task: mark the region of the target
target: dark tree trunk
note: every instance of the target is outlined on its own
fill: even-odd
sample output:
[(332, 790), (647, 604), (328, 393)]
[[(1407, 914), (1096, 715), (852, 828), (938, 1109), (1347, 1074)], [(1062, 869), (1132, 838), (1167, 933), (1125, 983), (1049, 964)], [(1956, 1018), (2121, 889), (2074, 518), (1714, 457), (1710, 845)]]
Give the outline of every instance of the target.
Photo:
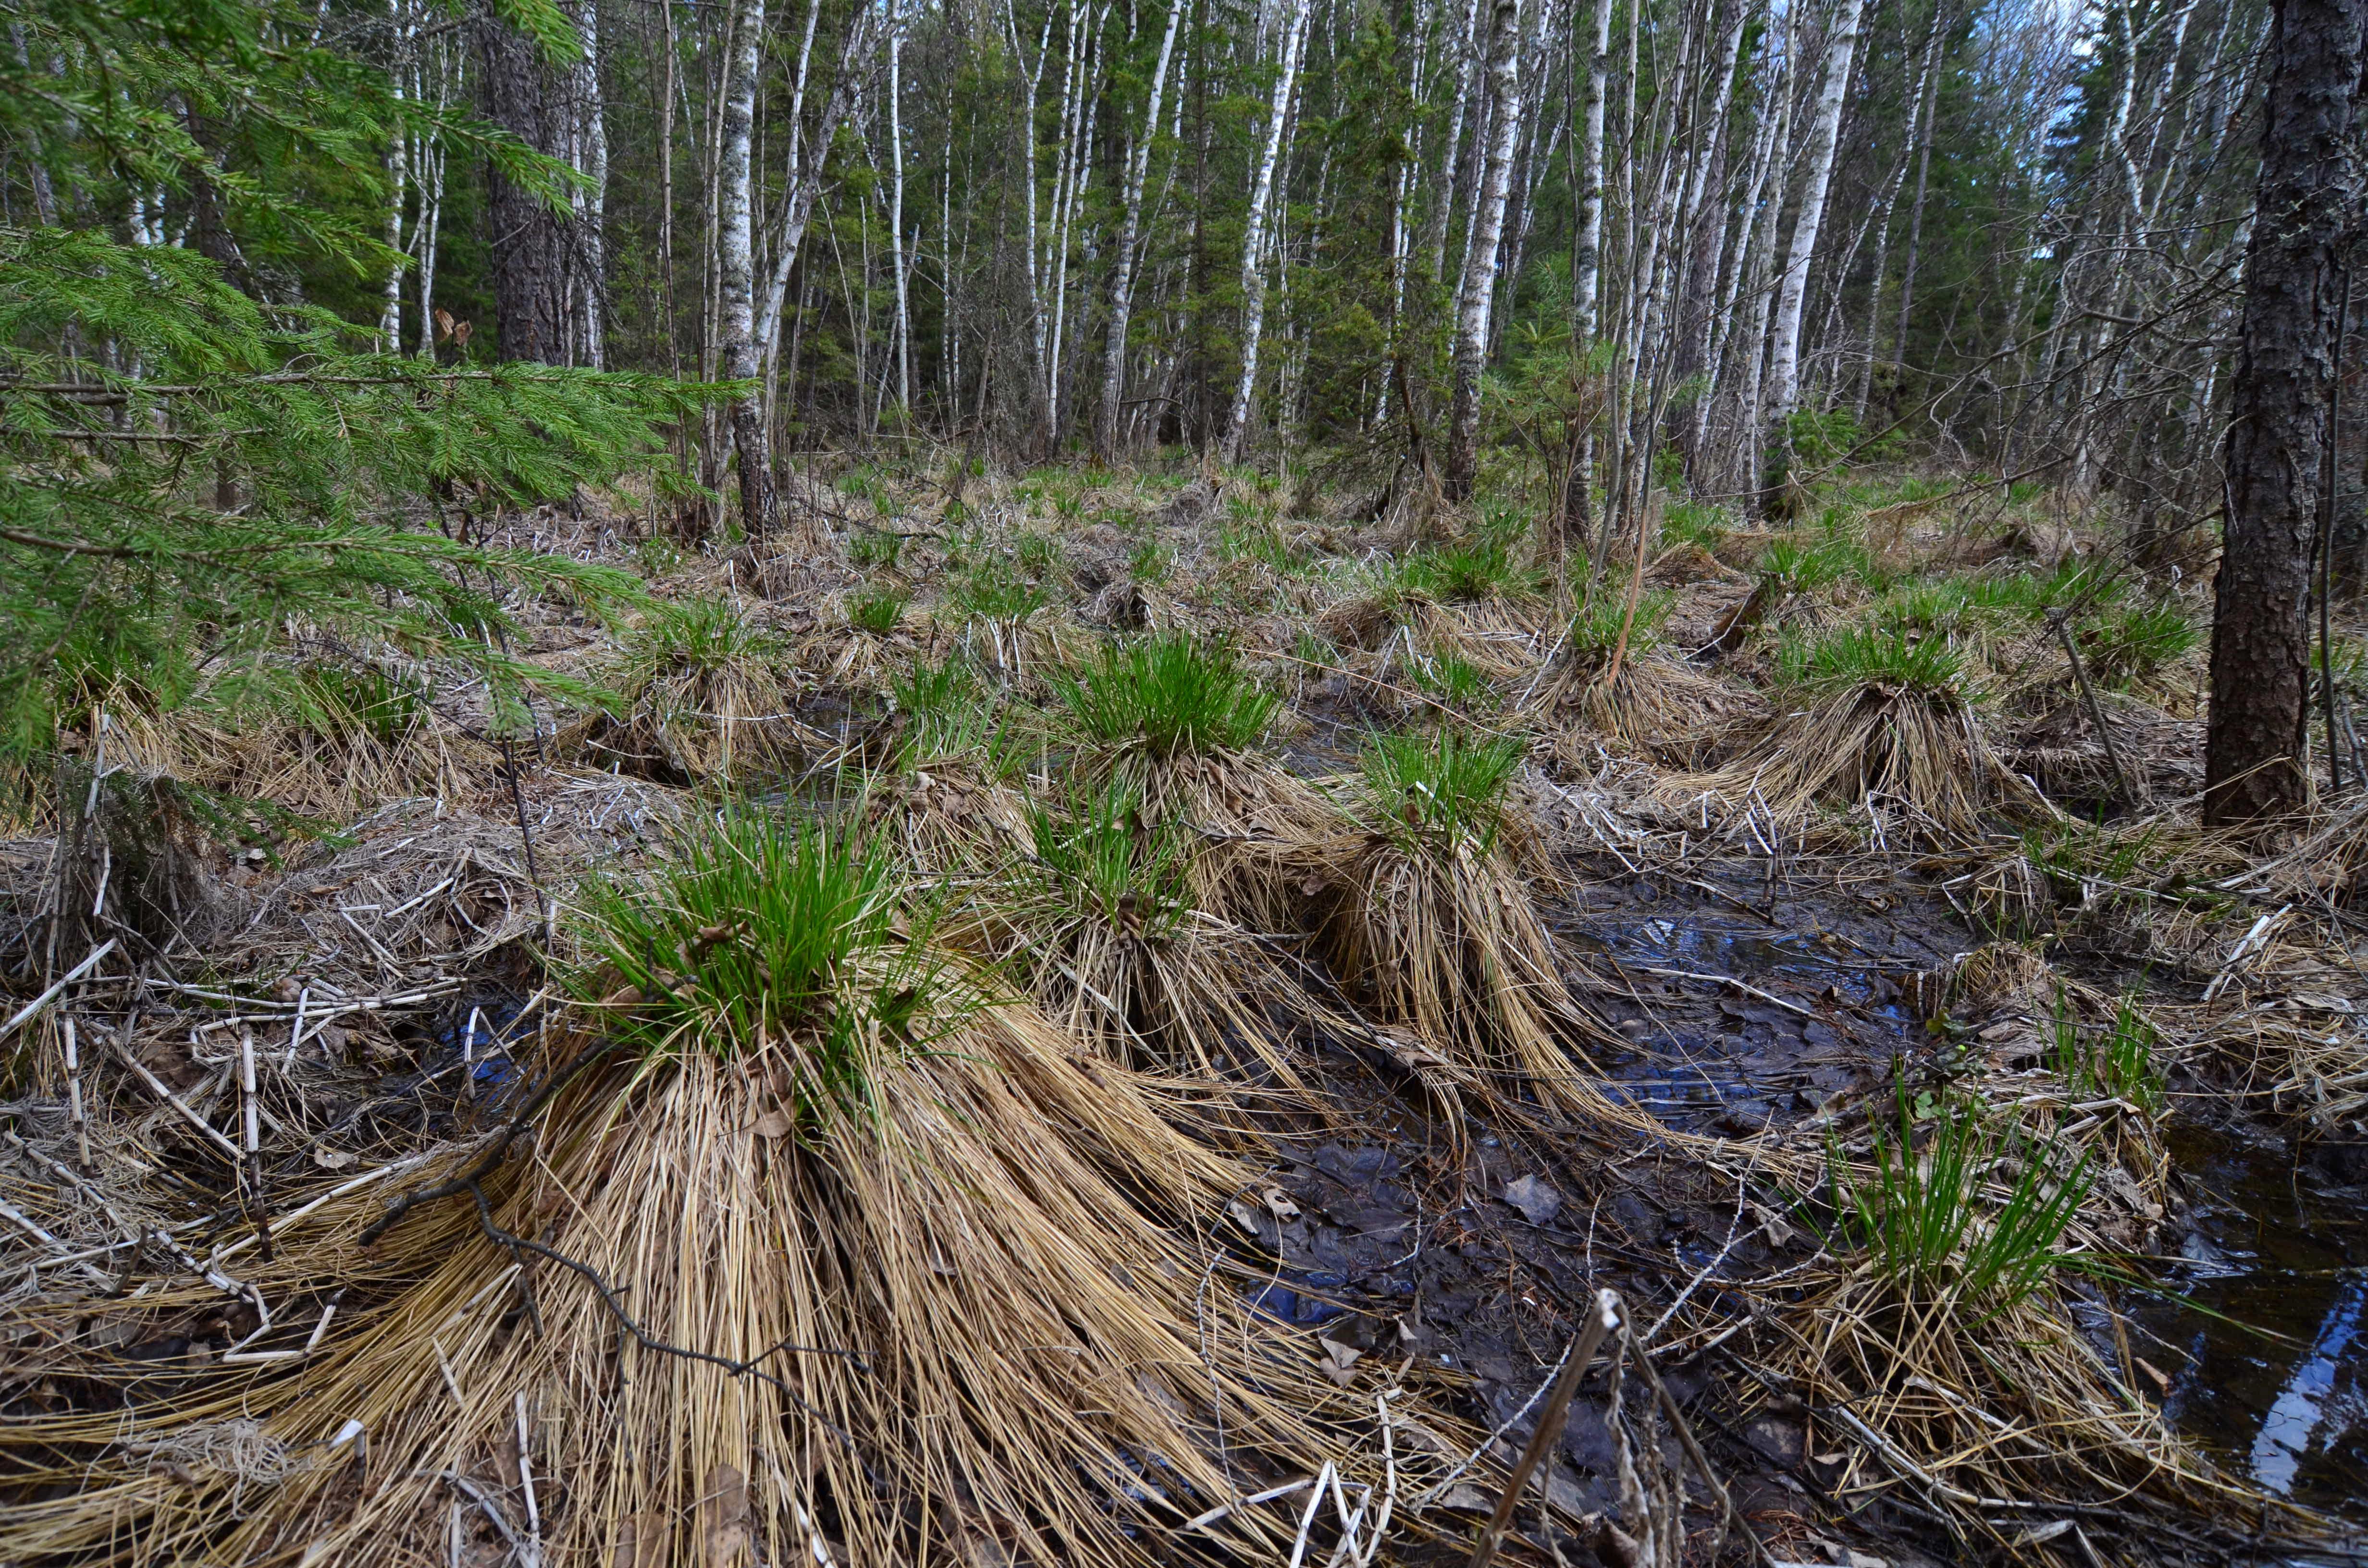
[(2338, 320), (2343, 304), (2338, 261), (2355, 227), (2361, 175), (2351, 147), (2368, 0), (2276, 0), (2270, 44), (2266, 110), (2238, 364), (2232, 386), (2225, 546), (2217, 574), (2206, 769), (2205, 820), (2223, 824), (2293, 809), (2303, 798), (2310, 631), (2307, 612)]
[[(496, 353), (501, 359), (562, 364), (568, 358), (564, 317), (566, 281), (564, 219), (546, 201), (494, 169), (489, 171), (488, 244), (497, 323)], [(486, 119), (535, 151), (549, 153), (560, 145), (562, 105), (552, 70), (531, 40), (489, 12), (478, 21)]]

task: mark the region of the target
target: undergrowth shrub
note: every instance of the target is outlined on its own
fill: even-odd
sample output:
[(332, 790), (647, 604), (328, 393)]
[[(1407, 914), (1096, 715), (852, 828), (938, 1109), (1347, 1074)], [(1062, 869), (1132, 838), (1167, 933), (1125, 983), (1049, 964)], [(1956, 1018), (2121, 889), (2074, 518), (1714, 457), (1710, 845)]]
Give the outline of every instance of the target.
[(1229, 644), (1174, 632), (1154, 634), (1127, 643), (1104, 646), (1096, 661), (1076, 675), (1055, 683), (1074, 726), (1089, 741), (1112, 745), (1142, 745), (1160, 755), (1247, 749), (1262, 738), (1280, 708), (1280, 700), (1243, 669)]

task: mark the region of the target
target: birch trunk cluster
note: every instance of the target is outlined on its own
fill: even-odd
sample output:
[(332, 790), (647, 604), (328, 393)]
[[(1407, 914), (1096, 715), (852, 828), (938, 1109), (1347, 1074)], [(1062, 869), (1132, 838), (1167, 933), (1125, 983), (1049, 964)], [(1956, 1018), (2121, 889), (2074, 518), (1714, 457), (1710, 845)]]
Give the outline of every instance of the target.
[[(755, 528), (773, 527), (779, 474), (803, 452), (926, 440), (1033, 461), (1080, 452), (1114, 464), (1176, 444), (1229, 461), (1276, 462), (1312, 449), (1422, 472), (1449, 503), (1496, 495), (1539, 517), (1542, 549), (1600, 573), (1634, 554), (1673, 498), (1777, 508), (1837, 461), (1915, 454), (2123, 500), (2163, 540), (2216, 513), (2251, 228), (2267, 0), (2108, 0), (2089, 13), (2033, 0), (553, 0), (558, 27), (528, 35), (509, 8), (450, 17), (436, 0), (373, 0), (367, 28), (410, 98), (461, 105), (578, 175), (560, 192), (514, 185), (497, 155), (406, 134), (383, 151), (382, 239), (402, 262), (374, 278), (369, 310), (388, 349), (647, 368), (746, 382), (746, 393), (689, 438)], [(165, 244), (164, 199), (134, 197), (134, 233)], [(456, 347), (450, 324), (472, 320), (477, 347)]]

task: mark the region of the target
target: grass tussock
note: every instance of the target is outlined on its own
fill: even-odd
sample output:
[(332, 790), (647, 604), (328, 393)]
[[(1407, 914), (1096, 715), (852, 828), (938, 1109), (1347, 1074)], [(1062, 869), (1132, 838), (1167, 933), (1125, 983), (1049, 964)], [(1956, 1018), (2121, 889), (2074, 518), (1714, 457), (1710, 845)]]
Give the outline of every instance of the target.
[(1529, 891), (1543, 868), (1507, 798), (1525, 747), (1509, 738), (1473, 739), (1452, 728), (1430, 734), (1378, 736), (1368, 745), (1360, 776), (1339, 786), (1352, 802), (1353, 825), (1311, 846), (1303, 853), (1320, 943), (1329, 964), (1374, 1017), (1415, 1035), (1462, 1082), (1589, 1118), (1619, 1117), (1598, 1087), (1584, 1045), (1599, 1032), (1564, 983), (1554, 948)]
[(2007, 1121), (1960, 1096), (1911, 1106), (1903, 1088), (1894, 1127), (1879, 1114), (1862, 1158), (1829, 1150), (1833, 1227), (1827, 1236), (1840, 1261), (1774, 1329), (1779, 1344), (1769, 1351), (1796, 1396), (1853, 1413), (1850, 1433), (1877, 1432), (1889, 1451), (1840, 1441), (1819, 1478), (1834, 1487), (1890, 1482), (1902, 1472), (1895, 1455), (1915, 1456), (1926, 1483), (1923, 1495), (1975, 1534), (2007, 1544), (2016, 1535), (1982, 1499), (2009, 1497), (2029, 1507), (2099, 1495), (2146, 1496), (2176, 1508), (2251, 1496), (2179, 1438), (2160, 1406), (2125, 1392), (2126, 1379), (2078, 1324), (2068, 1277), (2113, 1271), (2096, 1248), (2084, 1210), (2097, 1184), (2090, 1156)]
[(609, 676), (619, 703), (590, 733), (587, 742), (592, 758), (662, 782), (687, 783), (792, 767), (803, 754), (791, 710), (797, 690), (790, 647), (780, 636), (755, 623), (727, 600), (701, 597), (662, 605), (628, 638)]
[(1282, 713), (1281, 699), (1244, 668), (1230, 646), (1180, 633), (1157, 633), (1110, 648), (1058, 687), (1081, 776), (1101, 787), (1125, 789), (1144, 824), (1190, 835), (1190, 878), (1196, 907), (1230, 925), (1256, 932), (1295, 929), (1289, 874), (1283, 861), (1293, 847), (1329, 829), (1338, 814), (1317, 791), (1254, 749)]
[(1277, 715), (1281, 701), (1243, 669), (1230, 646), (1178, 633), (1160, 633), (1105, 648), (1093, 663), (1055, 685), (1077, 733), (1087, 743), (1115, 750), (1142, 749), (1157, 757), (1247, 749), (1261, 741)]
[(2032, 792), (1998, 760), (1975, 715), (1980, 691), (1965, 662), (1943, 638), (1920, 638), (1875, 627), (1848, 627), (1816, 639), (1788, 639), (1779, 655), (1786, 687), (1769, 730), (1721, 775), (1726, 787), (1736, 794), (1754, 789), (1779, 812), (1803, 818), (1821, 807), (1868, 808), (1903, 815), (1908, 835), (1956, 840), (1977, 833), (1986, 813), (2006, 807), (2033, 805)]
[[(300, 1367), (267, 1366), (220, 1406), (173, 1413), (251, 1422), (256, 1445), (329, 1462), (286, 1464), (261, 1488), (237, 1469), (165, 1467), (78, 1415), (16, 1439), (92, 1455), (79, 1489), (17, 1516), (11, 1527), (56, 1551), (93, 1551), (134, 1521), (150, 1550), (246, 1562), (302, 1551), (324, 1560), (441, 1559), (460, 1483), (498, 1493), (524, 1454), (543, 1492), (540, 1543), (549, 1562), (842, 1560), (1154, 1561), (1152, 1528), (1237, 1495), (1240, 1465), (1302, 1475), (1344, 1449), (1359, 1415), (1300, 1346), (1257, 1324), (1230, 1265), (1210, 1260), (1201, 1227), (1250, 1176), (1180, 1130), (1185, 1108), (1144, 1078), (1079, 1061), (1070, 1038), (1026, 1004), (991, 1002), (950, 961), (895, 991), (902, 1023), (882, 1013), (878, 966), (905, 937), (881, 860), (829, 833), (729, 820), (693, 829), (646, 899), (591, 898), (588, 977), (629, 1049), (578, 1078), (540, 1114), (535, 1153), (403, 1222), (381, 1243), (378, 1289), (349, 1305), (344, 1332)], [(1292, 1533), (1282, 1506), (1249, 1509), (1218, 1528), (1232, 1551), (1270, 1556)], [(367, 1432), (367, 1459), (313, 1447), (354, 1421)], [(379, 1480), (357, 1494), (348, 1456)], [(533, 1327), (507, 1310), (526, 1289)]]
[(265, 661), (209, 681), (178, 708), (163, 712), (131, 696), (99, 706), (117, 758), (215, 796), (265, 802), (279, 813), (339, 822), (390, 796), (458, 789), (460, 769), (482, 762), (485, 749), (438, 721), (426, 673), (397, 662), (319, 653)]
[(863, 1100), (869, 1071), (883, 1055), (918, 1047), (935, 977), (899, 905), (887, 852), (845, 827), (792, 822), (745, 809), (728, 809), (700, 831), (684, 835), (674, 858), (651, 876), (591, 882), (583, 900), (590, 926), (585, 946), (620, 983), (609, 1005), (619, 1011), (616, 1030), (650, 1061), (700, 1051), (729, 1062), (768, 1053), (778, 1062), (777, 1081), (804, 1126)]
[(1288, 1038), (1289, 1025), (1326, 1015), (1264, 939), (1198, 906), (1193, 874), (1201, 836), (1178, 824), (1146, 819), (1127, 785), (1114, 782), (1099, 788), (1074, 787), (1064, 801), (1029, 807), (1028, 850), (1010, 864), (996, 894), (966, 912), (961, 940), (991, 955), (1064, 1030), (1129, 1064), (1297, 1085), (1300, 1079)]
[(1740, 703), (1736, 693), (1663, 646), (1676, 596), (1660, 588), (1641, 592), (1632, 619), (1623, 588), (1611, 584), (1577, 609), (1549, 655), (1550, 663), (1529, 697), (1530, 712), (1567, 716), (1592, 730), (1672, 764), (1688, 764), (1733, 723)]

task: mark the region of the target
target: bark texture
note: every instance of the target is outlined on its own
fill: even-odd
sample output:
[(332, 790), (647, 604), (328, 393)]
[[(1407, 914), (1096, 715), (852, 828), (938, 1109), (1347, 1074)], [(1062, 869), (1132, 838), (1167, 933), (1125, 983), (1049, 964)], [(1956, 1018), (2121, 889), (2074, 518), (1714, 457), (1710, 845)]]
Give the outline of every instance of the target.
[(1823, 224), (1848, 89), (1854, 66), (1863, 0), (1841, 0), (1828, 41), (1825, 74), (1806, 153), (1807, 174), (1778, 295), (1768, 375), (1767, 415), (1774, 437), (1780, 442), (1799, 399), (1799, 358), (1810, 268)]
[[(721, 114), (718, 242), (722, 361), (725, 378), (753, 382), (761, 370), (756, 328), (753, 210), (752, 140), (764, 16), (763, 0), (745, 0), (734, 16)], [(759, 399), (752, 388), (734, 403), (731, 416), (745, 530), (754, 539), (771, 532), (773, 517), (768, 441)]]
[(1453, 389), (1444, 479), (1445, 494), (1453, 502), (1469, 498), (1475, 482), (1481, 385), (1490, 338), (1491, 317), (1512, 160), (1521, 121), (1518, 49), (1520, 33), (1518, 0), (1494, 0), (1488, 56), (1490, 134), (1474, 218), (1472, 251), (1462, 283), (1453, 353)]
[[(504, 360), (563, 364), (566, 355), (562, 219), (538, 194), (507, 178), (496, 168), (489, 173), (488, 214), (490, 267), (496, 317), (496, 353)], [(478, 22), (482, 70), (480, 79), (487, 119), (539, 152), (552, 153), (559, 142), (555, 98), (548, 69), (532, 40), (490, 13)]]
[(487, 213), (491, 278), (497, 317), (496, 351), (502, 359), (598, 366), (602, 361), (601, 322), (606, 280), (602, 239), (607, 150), (594, 51), (596, 17), (589, 3), (565, 7), (584, 53), (563, 64), (546, 58), (537, 43), (489, 11), (477, 20), (481, 90), (486, 118), (529, 147), (585, 175), (587, 183), (569, 194), (563, 208), (489, 168)]
[(2360, 87), (2368, 0), (2278, 0), (2273, 10), (2256, 210), (2247, 261), (2244, 312), (2226, 459), (2227, 510), (2224, 548), (2216, 579), (2211, 704), (2206, 747), (2206, 820), (2219, 824), (2292, 809), (2305, 794), (2310, 562), (2319, 502), (2337, 324), (2343, 301), (2339, 261), (2357, 229), (2361, 176), (2351, 141)]

